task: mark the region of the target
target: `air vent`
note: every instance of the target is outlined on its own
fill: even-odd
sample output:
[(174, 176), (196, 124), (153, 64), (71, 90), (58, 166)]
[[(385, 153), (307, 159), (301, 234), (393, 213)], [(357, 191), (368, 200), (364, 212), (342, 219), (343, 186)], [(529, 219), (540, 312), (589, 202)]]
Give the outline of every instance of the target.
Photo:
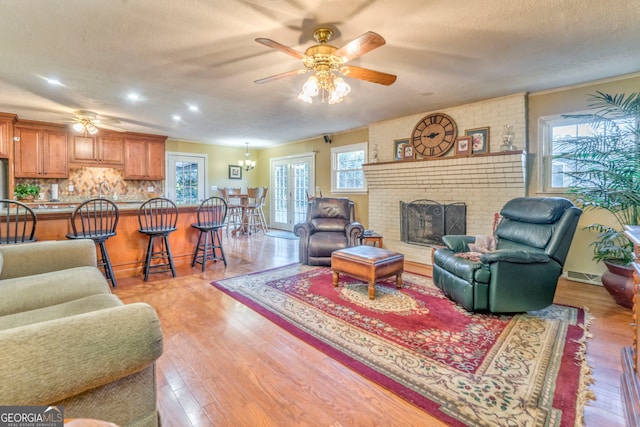
[(562, 275), (567, 279), (584, 283), (598, 285), (602, 286), (601, 279), (601, 275), (573, 271), (569, 271)]

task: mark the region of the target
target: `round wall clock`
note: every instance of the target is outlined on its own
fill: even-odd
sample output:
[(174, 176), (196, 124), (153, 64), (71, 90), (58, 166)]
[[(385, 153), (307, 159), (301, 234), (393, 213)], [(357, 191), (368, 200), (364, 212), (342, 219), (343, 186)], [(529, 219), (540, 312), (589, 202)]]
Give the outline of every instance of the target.
[(416, 152), (426, 158), (440, 157), (450, 150), (457, 138), (457, 126), (454, 120), (448, 115), (441, 113), (435, 113), (426, 116), (419, 121), (414, 128), (411, 136), (411, 140)]

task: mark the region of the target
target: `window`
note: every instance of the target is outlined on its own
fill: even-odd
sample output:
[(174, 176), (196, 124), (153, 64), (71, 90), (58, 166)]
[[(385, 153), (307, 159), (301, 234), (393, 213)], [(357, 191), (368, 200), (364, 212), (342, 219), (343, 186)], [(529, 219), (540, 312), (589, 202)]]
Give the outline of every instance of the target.
[(331, 148), (332, 160), (331, 191), (336, 193), (361, 192), (366, 192), (366, 183), (362, 166), (367, 156), (367, 142), (340, 147)]
[[(598, 147), (604, 147), (608, 142), (607, 136), (629, 124), (622, 120), (612, 121), (606, 127), (604, 123), (596, 128), (589, 124), (584, 124), (584, 119), (563, 116), (542, 119), (540, 129), (543, 141), (542, 151), (543, 155), (542, 167), (543, 187), (543, 192), (565, 192), (569, 186), (578, 185), (575, 179), (584, 168), (593, 167), (595, 162), (590, 161), (587, 154), (565, 158), (558, 157), (564, 152), (575, 152), (577, 144), (589, 144), (590, 150), (581, 149), (584, 154), (588, 150), (590, 156), (597, 156), (600, 151)], [(580, 179), (579, 186), (589, 186), (588, 178), (583, 175)], [(622, 151), (626, 147), (620, 147)]]

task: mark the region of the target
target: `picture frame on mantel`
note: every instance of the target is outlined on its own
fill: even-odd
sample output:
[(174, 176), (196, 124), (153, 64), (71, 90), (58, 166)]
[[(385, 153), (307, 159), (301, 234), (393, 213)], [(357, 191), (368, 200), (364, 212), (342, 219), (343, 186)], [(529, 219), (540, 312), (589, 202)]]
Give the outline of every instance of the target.
[(242, 179), (242, 168), (238, 165), (229, 165), (228, 178), (231, 179)]
[(408, 144), (409, 144), (409, 139), (407, 138), (403, 138), (405, 139), (400, 139), (394, 140), (394, 160), (397, 161), (403, 160), (404, 156), (404, 149), (403, 145)]
[(483, 127), (479, 128), (469, 129), (465, 130), (465, 135), (472, 137), (471, 150), (472, 155), (476, 154), (487, 153), (489, 144), (489, 127)]
[(461, 136), (456, 139), (455, 146), (455, 157), (465, 157), (471, 155), (472, 151), (472, 136)]
[(411, 160), (415, 159), (415, 153), (413, 145), (410, 143), (404, 143), (406, 144), (402, 144), (403, 150), (403, 160)]

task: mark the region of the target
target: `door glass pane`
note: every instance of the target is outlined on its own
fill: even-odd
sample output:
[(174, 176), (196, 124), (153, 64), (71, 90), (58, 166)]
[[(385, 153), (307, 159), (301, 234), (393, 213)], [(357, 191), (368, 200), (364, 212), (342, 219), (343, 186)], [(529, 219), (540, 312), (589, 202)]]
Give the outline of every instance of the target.
[(293, 224), (297, 224), (306, 220), (307, 205), (308, 201), (307, 197), (309, 186), (309, 168), (310, 164), (307, 160), (293, 165), (294, 181), (294, 186), (293, 190), (294, 198), (294, 219)]
[(176, 204), (184, 205), (193, 204), (197, 204), (198, 200), (198, 164), (195, 162), (187, 162), (177, 161), (175, 164), (176, 193), (175, 200)]
[(205, 198), (206, 182), (205, 178), (206, 162), (206, 156), (180, 153), (167, 153), (167, 174), (165, 184), (165, 195), (179, 205), (197, 205)]
[(274, 222), (281, 224), (288, 224), (288, 164), (277, 164), (274, 168), (274, 181), (275, 185), (272, 194), (274, 206)]

